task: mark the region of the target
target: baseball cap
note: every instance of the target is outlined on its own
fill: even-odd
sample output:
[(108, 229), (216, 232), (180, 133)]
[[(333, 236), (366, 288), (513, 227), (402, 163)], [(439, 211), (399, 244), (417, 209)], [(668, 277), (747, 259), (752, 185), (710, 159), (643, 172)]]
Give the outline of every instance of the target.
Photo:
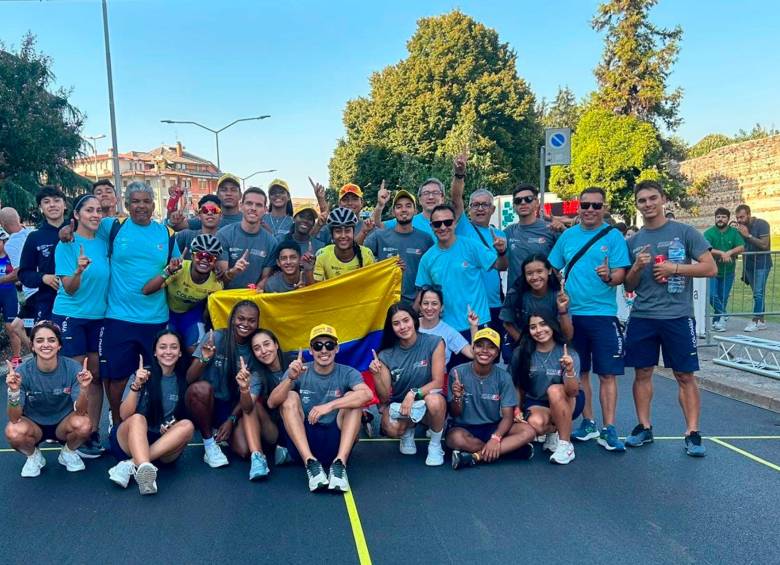
[(472, 340), (472, 345), (477, 344), (475, 343), (481, 339), (486, 339), (493, 343), (497, 348), (501, 347), (500, 337), (498, 333), (494, 330), (488, 327), (486, 327), (477, 331), (474, 336)]
[(217, 183), (217, 189), (226, 181), (230, 181), (236, 184), (240, 190), (241, 186), (241, 181), (236, 175), (229, 173), (224, 173), (219, 179)]
[(414, 195), (408, 191), (404, 189), (400, 189), (393, 196), (392, 204), (394, 207), (398, 199), (403, 197), (407, 198), (411, 200), (416, 207), (417, 205), (417, 201)]
[(322, 336), (326, 336), (331, 337), (338, 342), (338, 337), (335, 328), (329, 325), (325, 324), (321, 324), (316, 326), (311, 330), (310, 335), (310, 341), (314, 340), (317, 337)]
[(339, 191), (339, 199), (343, 198), (347, 193), (351, 193), (363, 199), (363, 192), (361, 188), (357, 185), (352, 183), (346, 183)]
[(293, 210), (293, 217), (297, 216), (300, 213), (307, 210), (311, 211), (315, 215), (315, 220), (318, 215), (318, 211), (311, 204), (302, 204), (294, 205)]
[(8, 233), (1, 227), (0, 228), (0, 241), (7, 241), (10, 237)]
[(272, 187), (277, 186), (284, 189), (289, 195), (290, 192), (289, 187), (287, 182), (281, 179), (277, 178), (276, 178), (269, 183), (268, 188), (269, 192)]

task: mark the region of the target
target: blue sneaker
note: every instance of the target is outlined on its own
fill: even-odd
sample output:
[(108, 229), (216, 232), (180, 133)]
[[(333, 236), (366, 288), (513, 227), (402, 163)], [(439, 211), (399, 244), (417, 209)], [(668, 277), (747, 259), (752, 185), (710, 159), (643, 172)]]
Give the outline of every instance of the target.
[(651, 443), (654, 441), (652, 427), (646, 429), (642, 424), (638, 424), (632, 431), (626, 440), (625, 444), (630, 447), (639, 447), (647, 443)]
[(579, 441), (586, 441), (600, 437), (600, 433), (594, 420), (583, 418), (581, 422), (580, 427), (571, 434), (572, 438)]
[(597, 439), (597, 443), (609, 451), (616, 451), (620, 452), (625, 451), (625, 444), (619, 439), (615, 428), (612, 424), (601, 429), (599, 438)]
[(694, 431), (685, 437), (685, 449), (688, 456), (695, 457), (704, 457), (706, 454), (706, 449), (702, 443), (702, 439), (698, 431)]
[(252, 481), (266, 478), (270, 473), (266, 457), (261, 452), (255, 452), (251, 454), (251, 459), (249, 475), (249, 480)]

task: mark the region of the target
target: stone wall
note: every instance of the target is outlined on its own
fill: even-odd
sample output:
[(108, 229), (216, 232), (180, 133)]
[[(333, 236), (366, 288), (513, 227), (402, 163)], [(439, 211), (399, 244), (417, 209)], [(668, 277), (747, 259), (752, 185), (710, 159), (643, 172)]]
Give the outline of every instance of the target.
[(698, 209), (695, 215), (683, 210), (674, 210), (677, 219), (690, 223), (700, 229), (706, 228), (714, 223), (714, 210), (721, 206), (730, 210), (733, 218), (735, 207), (744, 202), (751, 207), (752, 215), (766, 220), (770, 223), (773, 235), (780, 235), (780, 134), (719, 148), (702, 157), (687, 160), (679, 164), (680, 170), (690, 179), (692, 186), (703, 190), (703, 196), (697, 199)]

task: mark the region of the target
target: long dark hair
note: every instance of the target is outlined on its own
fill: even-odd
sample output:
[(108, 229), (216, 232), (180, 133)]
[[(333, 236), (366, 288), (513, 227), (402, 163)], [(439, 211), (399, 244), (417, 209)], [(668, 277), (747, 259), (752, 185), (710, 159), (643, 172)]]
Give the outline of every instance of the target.
[(533, 254), (525, 259), (521, 265), (520, 271), (514, 285), (520, 297), (526, 292), (530, 292), (531, 288), (526, 280), (525, 271), (526, 266), (533, 262), (541, 262), (550, 273), (548, 280), (548, 292), (553, 291), (557, 293), (560, 289), (560, 282), (554, 270), (547, 257), (541, 254)]
[(530, 367), (533, 354), (536, 351), (537, 343), (530, 334), (529, 329), (529, 325), (531, 317), (537, 317), (542, 318), (546, 325), (551, 329), (553, 341), (558, 345), (569, 344), (564, 336), (556, 318), (551, 317), (545, 313), (535, 311), (530, 314), (523, 324), (521, 335), (523, 336), (513, 355), (511, 365), (513, 380), (515, 385), (524, 390), (528, 390), (530, 381)]
[(380, 346), (380, 350), (389, 349), (393, 347), (399, 342), (399, 338), (395, 333), (393, 329), (392, 319), (394, 315), (400, 312), (405, 312), (409, 314), (413, 321), (416, 332), (419, 332), (419, 315), (415, 312), (411, 306), (400, 302), (390, 306), (387, 313)]
[[(162, 397), (162, 369), (157, 358), (153, 357), (150, 368), (150, 377), (144, 389), (149, 395), (148, 411), (146, 418), (150, 428), (156, 428), (163, 424), (164, 412)], [(164, 329), (155, 336), (152, 350), (156, 352), (156, 346), (161, 338), (168, 335), (173, 335), (177, 340), (182, 354), (174, 366), (174, 373), (177, 383), (179, 399), (174, 414), (178, 420), (183, 410), (183, 402), (186, 389), (186, 377), (187, 363), (184, 356), (183, 341), (179, 333), (169, 329)]]
[[(255, 336), (262, 334), (268, 335), (277, 347), (277, 357), (282, 371), (286, 371), (290, 362), (289, 358), (284, 355), (277, 337), (271, 330), (263, 328), (258, 328), (250, 337), (250, 344)], [(261, 374), (265, 384), (265, 390), (270, 392), (273, 388), (270, 381), (270, 369), (256, 358), (253, 352), (251, 356), (250, 366), (250, 370), (259, 372)]]
[(225, 350), (226, 362), (225, 373), (227, 381), (227, 386), (230, 394), (231, 402), (236, 402), (240, 395), (235, 378), (238, 371), (239, 364), (237, 358), (239, 354), (237, 341), (235, 335), (234, 326), (234, 322), (237, 311), (242, 308), (250, 308), (256, 310), (259, 324), (260, 313), (259, 308), (254, 302), (247, 300), (242, 300), (236, 304), (231, 311), (225, 338)]

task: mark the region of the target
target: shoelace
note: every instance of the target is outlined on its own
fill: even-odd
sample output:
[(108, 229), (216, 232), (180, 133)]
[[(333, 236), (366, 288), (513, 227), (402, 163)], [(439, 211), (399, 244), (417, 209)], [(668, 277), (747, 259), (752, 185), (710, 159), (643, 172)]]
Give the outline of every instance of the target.
[(688, 440), (692, 443), (697, 446), (700, 446), (702, 442), (700, 434), (697, 432), (693, 432), (688, 436)]
[(635, 427), (632, 431), (631, 435), (634, 436), (635, 436), (644, 431), (645, 431), (645, 428), (640, 424), (636, 426)]
[(323, 468), (319, 462), (314, 460), (307, 463), (306, 469), (310, 477), (314, 477), (318, 475), (323, 472)]
[(343, 478), (345, 468), (343, 464), (340, 460), (335, 460), (331, 468), (334, 475), (339, 478)]

